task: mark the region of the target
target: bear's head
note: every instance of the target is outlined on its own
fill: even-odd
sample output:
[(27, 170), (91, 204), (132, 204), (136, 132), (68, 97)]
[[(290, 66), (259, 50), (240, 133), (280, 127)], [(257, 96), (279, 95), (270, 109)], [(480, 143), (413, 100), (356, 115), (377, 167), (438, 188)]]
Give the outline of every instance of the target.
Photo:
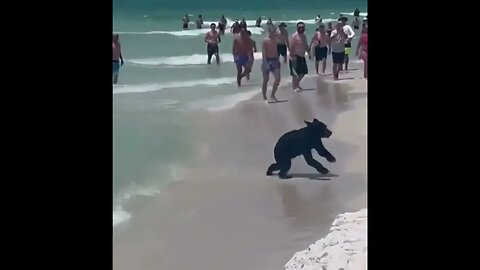
[(315, 137), (325, 138), (329, 138), (332, 134), (332, 133), (327, 127), (327, 125), (320, 121), (316, 119), (314, 119), (313, 122), (304, 121), (306, 124), (308, 133)]

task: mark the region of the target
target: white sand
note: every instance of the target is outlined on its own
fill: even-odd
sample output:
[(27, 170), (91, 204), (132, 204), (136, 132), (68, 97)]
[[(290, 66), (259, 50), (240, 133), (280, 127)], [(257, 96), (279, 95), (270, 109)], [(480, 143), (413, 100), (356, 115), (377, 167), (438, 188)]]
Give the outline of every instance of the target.
[(367, 209), (363, 209), (357, 212), (341, 214), (333, 222), (328, 235), (311, 245), (305, 250), (298, 252), (289, 260), (285, 266), (285, 270), (294, 270), (298, 269), (307, 270), (366, 270), (367, 266), (366, 262), (367, 254), (366, 228), (367, 224)]

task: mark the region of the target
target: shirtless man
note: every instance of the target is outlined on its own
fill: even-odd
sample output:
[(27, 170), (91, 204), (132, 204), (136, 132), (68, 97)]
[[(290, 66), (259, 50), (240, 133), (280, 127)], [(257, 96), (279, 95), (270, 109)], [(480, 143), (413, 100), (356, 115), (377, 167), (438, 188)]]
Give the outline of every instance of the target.
[[(248, 65), (249, 65), (248, 69), (249, 69), (251, 73), (251, 71), (253, 67), (254, 61), (254, 53), (257, 52), (256, 42), (251, 38), (251, 31), (247, 31), (247, 35), (250, 39), (251, 40), (252, 50), (249, 56), (249, 60)], [(250, 78), (250, 74), (249, 72), (246, 76), (246, 79), (249, 80)]]
[[(237, 70), (237, 85), (241, 87), (241, 79), (250, 73), (249, 66), (249, 60), (251, 53), (253, 49), (251, 39), (248, 37), (246, 29), (241, 29), (240, 35), (235, 35), (233, 42), (232, 52), (234, 60)], [(244, 69), (242, 73), (242, 68)]]
[(352, 24), (354, 29), (356, 30), (360, 29), (360, 22), (358, 17), (355, 17), (353, 22)]
[(275, 79), (270, 97), (272, 101), (278, 101), (275, 95), (280, 82), (280, 64), (279, 57), (277, 49), (276, 32), (275, 28), (271, 27), (268, 31), (268, 35), (264, 40), (262, 44), (262, 66), (261, 68), (263, 77), (262, 90), (263, 98), (267, 104), (268, 102), (266, 94), (267, 92), (267, 86), (269, 79), (269, 75), (271, 71)]
[(282, 55), (283, 57), (284, 63), (287, 63), (287, 57), (288, 37), (288, 33), (286, 29), (286, 24), (283, 22), (279, 24), (279, 28), (276, 31), (276, 37), (278, 56)]
[(313, 35), (312, 40), (310, 46), (314, 51), (315, 59), (315, 63), (316, 73), (319, 74), (318, 68), (320, 60), (321, 62), (322, 60), (322, 74), (324, 75), (326, 70), (327, 58), (327, 56), (330, 52), (329, 48), (330, 46), (330, 36), (326, 33), (324, 24), (323, 26), (322, 24), (318, 29), (318, 31)]
[(207, 56), (208, 54), (207, 64), (211, 64), (211, 59), (213, 55), (215, 55), (217, 64), (221, 63), (220, 62), (219, 53), (218, 43), (222, 42), (221, 41), (219, 33), (216, 31), (216, 27), (215, 23), (210, 24), (211, 30), (205, 34), (205, 41), (207, 44)]
[(342, 64), (343, 66), (345, 55), (345, 42), (347, 39), (347, 35), (348, 34), (344, 33), (342, 24), (339, 21), (336, 25), (336, 29), (332, 31), (330, 39), (331, 43), (331, 48), (333, 64), (333, 76), (334, 80), (339, 80), (339, 74)]
[(222, 15), (222, 16), (218, 23), (219, 34), (222, 35), (224, 35), (225, 30), (227, 23), (227, 21), (224, 15)]
[(189, 19), (188, 14), (187, 14), (182, 18), (183, 22), (183, 29), (186, 30), (188, 29)]
[(289, 61), (290, 73), (292, 77), (292, 88), (297, 92), (303, 90), (300, 86), (300, 81), (308, 72), (307, 62), (305, 58), (305, 53), (308, 53), (310, 59), (311, 59), (311, 55), (307, 41), (307, 39), (304, 33), (305, 29), (305, 24), (302, 22), (297, 22), (297, 30), (291, 37), (289, 41), (290, 60)]
[[(119, 41), (119, 37), (118, 34), (113, 34), (112, 37), (112, 78), (113, 84), (117, 84), (120, 66), (123, 66), (124, 62), (121, 51), (121, 45)], [(121, 62), (119, 64), (119, 58)]]

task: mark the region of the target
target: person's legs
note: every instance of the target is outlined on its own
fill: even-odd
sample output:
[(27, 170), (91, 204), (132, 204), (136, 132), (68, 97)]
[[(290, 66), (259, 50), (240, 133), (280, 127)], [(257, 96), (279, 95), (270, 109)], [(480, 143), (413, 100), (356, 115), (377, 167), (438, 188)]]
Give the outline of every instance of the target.
[(262, 69), (263, 80), (262, 85), (262, 92), (263, 98), (266, 102), (267, 101), (267, 97), (266, 95), (267, 91), (267, 87), (269, 79), (269, 74), (268, 70), (266, 71), (263, 66)]
[(118, 80), (118, 75), (114, 75), (113, 78), (113, 84), (117, 84)]
[(278, 101), (275, 95), (277, 90), (280, 83), (281, 78), (280, 73), (280, 69), (278, 68), (274, 70), (273, 73), (275, 80), (273, 84), (271, 96), (271, 100), (272, 98), (274, 101)]
[(213, 54), (213, 50), (211, 45), (207, 45), (207, 53), (208, 57), (207, 60), (207, 64), (211, 64), (211, 59)]
[(242, 65), (238, 63), (236, 63), (237, 73), (237, 85), (240, 86), (241, 86), (242, 72)]
[(315, 66), (317, 76), (319, 73), (318, 69), (319, 65), (320, 59), (315, 59)]
[(322, 73), (325, 74), (326, 72), (327, 59), (325, 57), (322, 61)]

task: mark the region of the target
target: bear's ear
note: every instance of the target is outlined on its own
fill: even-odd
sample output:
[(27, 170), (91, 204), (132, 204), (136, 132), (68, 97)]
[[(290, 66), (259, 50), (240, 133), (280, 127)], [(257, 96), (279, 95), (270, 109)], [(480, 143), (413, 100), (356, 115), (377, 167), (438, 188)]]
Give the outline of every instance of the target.
[(304, 123), (308, 126), (309, 126), (313, 123), (306, 121), (304, 121)]
[(315, 118), (312, 123), (320, 123), (320, 121)]

